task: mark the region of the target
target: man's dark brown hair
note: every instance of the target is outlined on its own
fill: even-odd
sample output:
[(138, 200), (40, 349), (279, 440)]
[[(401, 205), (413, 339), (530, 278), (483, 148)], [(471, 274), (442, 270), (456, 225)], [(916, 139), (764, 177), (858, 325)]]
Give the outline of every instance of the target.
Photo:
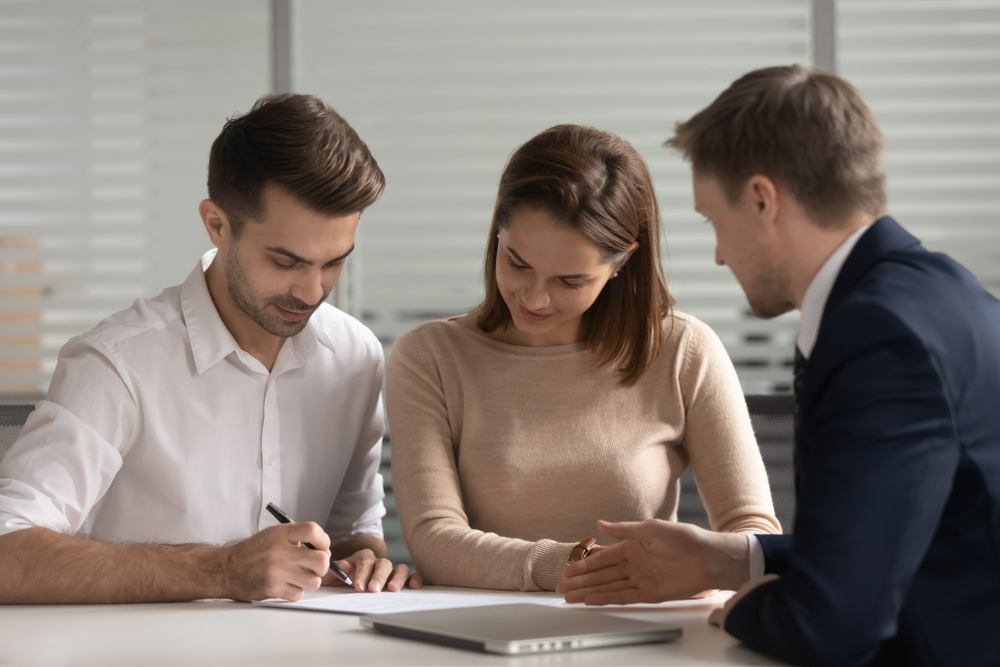
[(258, 219), (262, 211), (262, 194), (266, 185), (273, 184), (283, 188), (306, 207), (329, 216), (343, 216), (362, 211), (380, 198), (385, 186), (384, 176), (366, 145), (346, 121), (317, 97), (298, 94), (283, 94), (262, 96), (247, 114), (231, 117), (211, 147), (208, 174), (208, 196), (228, 215), (234, 237), (239, 236), (247, 220)]
[(680, 150), (696, 172), (717, 178), (731, 204), (737, 201), (747, 180), (755, 174), (765, 175), (788, 189), (818, 224), (829, 225), (859, 210), (879, 217), (886, 211), (886, 180), (882, 163), (883, 139), (874, 117), (855, 88), (841, 78), (819, 69), (797, 66), (765, 68), (748, 73), (736, 81), (703, 110), (676, 126), (674, 136), (664, 144)]
[[(660, 214), (647, 165), (633, 147), (618, 136), (589, 127), (560, 124), (541, 133), (516, 150), (502, 173), (484, 263), (486, 296), (477, 319), (477, 326), (487, 333), (512, 325), (511, 314), (497, 286), (496, 269), (500, 229), (507, 227), (514, 212), (524, 206), (545, 212), (559, 224), (582, 232), (599, 248), (603, 261), (611, 263), (619, 275), (609, 280), (591, 307), (583, 314), (582, 327), (588, 347), (593, 351), (597, 366), (615, 365), (622, 386), (634, 386), (657, 358), (664, 334), (663, 327), (673, 305), (662, 270), (660, 250)], [(629, 258), (627, 251), (635, 241), (639, 245)]]

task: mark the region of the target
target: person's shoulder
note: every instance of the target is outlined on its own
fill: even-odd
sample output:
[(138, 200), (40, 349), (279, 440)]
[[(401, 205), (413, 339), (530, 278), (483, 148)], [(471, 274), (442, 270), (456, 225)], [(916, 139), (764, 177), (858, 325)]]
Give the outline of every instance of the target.
[(349, 351), (362, 357), (373, 357), (381, 360), (383, 353), (382, 344), (372, 330), (356, 318), (328, 303), (323, 303), (311, 316), (309, 325), (319, 343), (335, 353)]
[(677, 349), (683, 348), (698, 351), (717, 351), (722, 344), (716, 332), (707, 324), (696, 317), (680, 311), (672, 310), (662, 321), (663, 343), (665, 347)]
[(461, 346), (469, 337), (477, 334), (467, 330), (463, 331), (464, 327), (454, 319), (443, 319), (424, 322), (409, 330), (393, 343), (391, 357), (400, 358), (418, 357), (425, 360), (433, 357), (450, 356), (456, 347)]
[(130, 307), (110, 315), (98, 323), (94, 328), (75, 337), (69, 342), (81, 342), (110, 351), (118, 350), (126, 341), (134, 339), (150, 332), (161, 330), (166, 328), (176, 321), (183, 319), (180, 297), (180, 285), (165, 288), (157, 297), (136, 299)]

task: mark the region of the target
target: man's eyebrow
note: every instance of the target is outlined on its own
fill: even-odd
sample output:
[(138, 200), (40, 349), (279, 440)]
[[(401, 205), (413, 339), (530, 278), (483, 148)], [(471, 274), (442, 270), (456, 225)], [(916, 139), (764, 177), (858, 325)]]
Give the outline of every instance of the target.
[[(574, 274), (570, 275), (558, 276), (560, 279), (567, 280), (573, 280), (588, 279), (592, 277), (590, 274)], [(513, 248), (508, 245), (506, 249), (519, 263), (529, 268), (531, 268), (529, 264), (522, 259)]]
[[(283, 255), (297, 262), (310, 266), (311, 266), (315, 263), (311, 260), (306, 259), (282, 247), (267, 247), (266, 250), (272, 252)], [(325, 265), (336, 263), (346, 258), (354, 251), (355, 247), (353, 244), (348, 251), (341, 255), (325, 263)]]

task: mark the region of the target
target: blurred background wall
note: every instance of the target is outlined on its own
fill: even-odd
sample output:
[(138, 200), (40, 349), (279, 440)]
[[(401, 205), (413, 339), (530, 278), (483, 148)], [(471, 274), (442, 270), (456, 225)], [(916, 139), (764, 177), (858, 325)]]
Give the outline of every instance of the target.
[(692, 209), (689, 168), (662, 145), (674, 125), (708, 103), (741, 73), (765, 65), (815, 63), (844, 75), (861, 90), (885, 131), (890, 212), (932, 249), (946, 251), (971, 269), (994, 295), (1000, 288), (1000, 0), (615, 0), (507, 0), (502, 3), (472, 3), (459, 0), (3, 0), (0, 4), (0, 394), (44, 393), (61, 344), (115, 311), (182, 280), (209, 244), (196, 211), (204, 196), (208, 148), (227, 117), (247, 110), (258, 96), (272, 90), (315, 93), (345, 116), (368, 143), (388, 178), (386, 196), (363, 215), (356, 251), (333, 298), (375, 331), (388, 349), (400, 334), (423, 320), (459, 314), (475, 306), (482, 296), (482, 257), (499, 175), (512, 149), (557, 122), (588, 124), (620, 134), (638, 149), (650, 165), (664, 219), (667, 277), (680, 309), (707, 321), (725, 342), (747, 393), (788, 391), (797, 313), (766, 322), (753, 318), (727, 268), (715, 266), (713, 232)]

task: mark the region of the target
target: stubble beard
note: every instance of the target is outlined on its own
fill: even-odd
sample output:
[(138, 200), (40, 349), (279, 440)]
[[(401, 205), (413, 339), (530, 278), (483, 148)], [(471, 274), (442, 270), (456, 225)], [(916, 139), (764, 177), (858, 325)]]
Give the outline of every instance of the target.
[[(307, 325), (312, 314), (325, 300), (329, 293), (324, 294), (317, 304), (311, 306), (289, 294), (277, 295), (261, 300), (252, 282), (244, 270), (237, 254), (237, 244), (233, 244), (227, 253), (225, 267), (229, 298), (233, 304), (271, 335), (286, 338), (300, 333)], [(271, 304), (293, 311), (311, 311), (310, 316), (298, 322), (288, 322), (275, 313), (266, 311)]]
[(795, 309), (795, 304), (791, 297), (792, 292), (788, 278), (773, 264), (769, 262), (761, 262), (756, 268), (756, 273), (753, 283), (753, 293), (744, 288), (752, 313), (757, 317), (763, 319), (772, 319)]

